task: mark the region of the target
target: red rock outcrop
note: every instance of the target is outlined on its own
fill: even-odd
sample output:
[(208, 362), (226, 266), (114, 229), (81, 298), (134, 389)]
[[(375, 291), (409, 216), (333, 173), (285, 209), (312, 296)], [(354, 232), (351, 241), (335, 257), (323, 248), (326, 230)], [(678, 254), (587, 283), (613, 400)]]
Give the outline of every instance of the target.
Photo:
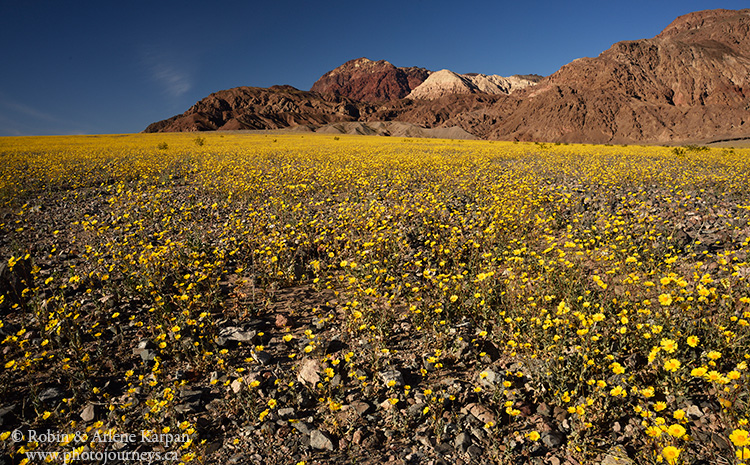
[(349, 61), (325, 74), (314, 83), (311, 90), (323, 94), (331, 94), (343, 96), (355, 100), (367, 102), (389, 101), (404, 98), (415, 88), (421, 84), (430, 74), (428, 70), (416, 67), (400, 68), (384, 60), (372, 61), (364, 57)]

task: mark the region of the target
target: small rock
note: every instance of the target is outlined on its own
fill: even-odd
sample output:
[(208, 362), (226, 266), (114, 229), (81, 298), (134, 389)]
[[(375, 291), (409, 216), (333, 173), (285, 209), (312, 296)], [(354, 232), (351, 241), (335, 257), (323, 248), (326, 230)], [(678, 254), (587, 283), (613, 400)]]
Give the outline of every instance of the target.
[(429, 437), (423, 435), (419, 435), (418, 437), (417, 435), (417, 441), (423, 445), (428, 448), (432, 448), (434, 446), (435, 442)]
[(387, 399), (380, 404), (379, 407), (384, 410), (389, 411), (395, 408), (395, 405), (391, 403), (392, 402), (388, 399)]
[(553, 416), (558, 423), (562, 423), (568, 416), (569, 414), (567, 410), (559, 406), (555, 406), (553, 412)]
[(374, 434), (369, 435), (363, 442), (363, 447), (367, 449), (372, 449), (381, 447), (381, 446), (385, 439), (385, 437), (381, 431), (375, 431)]
[(197, 390), (191, 390), (185, 389), (180, 391), (180, 397), (183, 401), (188, 402), (199, 402), (203, 394), (203, 391), (199, 389)]
[(426, 403), (417, 403), (415, 404), (410, 406), (407, 410), (407, 415), (411, 417), (418, 417), (423, 414), (422, 413), (424, 409), (427, 405)]
[(464, 413), (469, 413), (475, 417), (476, 419), (485, 424), (490, 423), (495, 421), (495, 415), (486, 407), (480, 404), (470, 403), (463, 407), (461, 410)]
[(552, 411), (549, 406), (549, 405), (545, 403), (542, 403), (538, 405), (537, 410), (537, 414), (541, 416), (547, 417), (551, 417)]
[(272, 362), (273, 358), (268, 352), (264, 351), (253, 351), (251, 355), (254, 360), (263, 366), (268, 365)]
[(482, 428), (476, 427), (471, 427), (471, 432), (474, 437), (475, 438), (479, 441), (483, 441), (486, 435), (486, 434)]
[(153, 361), (155, 357), (155, 354), (153, 350), (142, 348), (134, 348), (133, 351), (133, 355), (140, 356), (143, 362)]
[(452, 448), (449, 444), (445, 443), (442, 443), (435, 445), (434, 449), (437, 453), (442, 454), (448, 454), (452, 452)]
[(216, 339), (217, 344), (221, 346), (226, 345), (227, 341), (246, 342), (250, 342), (256, 336), (257, 332), (255, 331), (245, 331), (240, 328), (236, 327), (225, 327), (220, 330), (219, 334)]
[(141, 340), (137, 345), (132, 351), (133, 355), (140, 356), (144, 362), (153, 361), (156, 354), (153, 349), (155, 349), (155, 345), (149, 340)]
[(363, 416), (371, 410), (371, 406), (368, 402), (364, 401), (355, 401), (351, 403), (350, 402), (349, 407), (356, 411), (358, 415)]
[(292, 419), (296, 417), (295, 411), (293, 408), (289, 407), (290, 408), (282, 408), (277, 411), (277, 413), (280, 419), (285, 420)]
[(387, 386), (390, 382), (395, 383), (392, 387), (399, 387), (404, 385), (404, 381), (402, 373), (398, 370), (393, 370), (383, 371), (379, 373), (379, 375), (383, 381)]
[(711, 440), (716, 447), (720, 450), (729, 451), (733, 449), (733, 446), (721, 435), (717, 433), (711, 433)]
[(278, 328), (283, 328), (289, 326), (289, 320), (285, 315), (281, 314), (277, 314), (275, 318), (274, 325)]
[(471, 445), (472, 441), (471, 437), (468, 433), (462, 432), (457, 435), (454, 441), (454, 447), (461, 452), (465, 452), (467, 448)]
[(541, 441), (546, 447), (551, 449), (556, 448), (563, 444), (565, 440), (565, 436), (561, 433), (557, 432), (544, 432), (541, 436)]
[(46, 389), (38, 396), (40, 400), (46, 403), (55, 403), (61, 400), (65, 395), (61, 390), (55, 387), (50, 388)]
[(227, 463), (231, 465), (244, 463), (248, 463), (247, 462), (249, 458), (246, 454), (242, 453), (230, 457)]
[(95, 419), (96, 415), (96, 408), (94, 404), (90, 403), (86, 405), (86, 406), (83, 410), (80, 415), (82, 420), (87, 423), (92, 421)]
[(242, 388), (243, 383), (242, 378), (238, 378), (238, 379), (233, 380), (230, 385), (232, 391), (236, 394), (240, 392)]
[(497, 374), (493, 370), (489, 369), (484, 369), (486, 370), (481, 371), (478, 376), (479, 382), (482, 386), (489, 388), (493, 387), (495, 385), (497, 378)]
[(266, 422), (261, 425), (260, 430), (263, 433), (269, 436), (271, 436), (275, 434), (277, 427), (276, 423), (270, 422)]
[(685, 414), (693, 419), (697, 419), (703, 416), (703, 412), (701, 410), (698, 406), (693, 404), (688, 407)]
[(320, 382), (320, 378), (321, 366), (319, 361), (315, 359), (309, 358), (304, 360), (300, 368), (300, 371), (297, 378), (299, 382), (309, 385), (313, 386)]
[(470, 445), (467, 449), (467, 451), (473, 459), (477, 459), (479, 457), (483, 454), (483, 452), (481, 448), (475, 445)]
[(300, 421), (296, 421), (298, 422), (293, 422), (291, 423), (292, 427), (302, 434), (306, 436), (311, 434), (311, 430), (309, 426), (306, 422)]
[(330, 438), (324, 433), (317, 429), (310, 431), (310, 446), (315, 449), (322, 450), (327, 450), (332, 451), (334, 448), (333, 444)]

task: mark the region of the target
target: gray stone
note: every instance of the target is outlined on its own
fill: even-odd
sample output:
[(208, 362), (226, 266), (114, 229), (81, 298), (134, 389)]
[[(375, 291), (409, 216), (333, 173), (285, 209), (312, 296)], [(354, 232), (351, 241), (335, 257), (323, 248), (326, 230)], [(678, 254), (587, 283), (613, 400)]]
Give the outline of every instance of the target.
[(251, 342), (258, 332), (254, 331), (246, 331), (238, 327), (225, 327), (220, 330), (216, 340), (217, 344), (221, 346), (226, 345), (227, 341), (244, 342)]
[(475, 427), (471, 427), (471, 432), (474, 437), (475, 438), (480, 441), (484, 440), (486, 434), (482, 428)]
[(537, 406), (537, 414), (538, 414), (545, 417), (549, 417), (552, 415), (552, 411), (549, 406), (549, 405), (545, 403), (542, 403)]
[(365, 438), (366, 437), (366, 433), (362, 429), (358, 429), (353, 433), (352, 438), (352, 442), (355, 444), (360, 445)]
[(384, 410), (389, 411), (395, 409), (395, 405), (391, 403), (392, 402), (388, 399), (385, 400), (379, 404), (379, 407)]
[(473, 459), (477, 459), (479, 457), (483, 454), (483, 452), (481, 448), (475, 445), (470, 445), (467, 450), (467, 451)]
[(395, 383), (392, 387), (400, 387), (404, 385), (404, 381), (402, 373), (398, 370), (389, 370), (380, 372), (379, 375), (385, 384), (388, 385), (389, 381)]
[(39, 396), (40, 400), (46, 403), (55, 403), (61, 400), (65, 395), (61, 390), (55, 387), (51, 387), (44, 390)]
[(372, 406), (368, 402), (359, 400), (351, 403), (349, 405), (350, 408), (357, 412), (358, 415), (362, 416), (367, 414), (371, 410)]
[(460, 432), (456, 437), (454, 441), (454, 447), (461, 452), (465, 452), (468, 447), (472, 444), (472, 440), (470, 435), (465, 432)]
[(296, 421), (298, 422), (292, 422), (291, 424), (293, 428), (299, 432), (304, 435), (310, 435), (311, 433), (311, 429), (309, 425), (305, 422), (301, 421)]
[(264, 365), (269, 365), (273, 360), (273, 358), (268, 352), (264, 351), (257, 352), (253, 351), (252, 354), (253, 359), (261, 365), (266, 366)]
[(407, 410), (407, 414), (411, 417), (418, 417), (423, 414), (422, 413), (424, 409), (427, 405), (426, 403), (421, 403), (421, 402), (410, 406)]
[(154, 360), (156, 354), (153, 350), (146, 348), (142, 348), (138, 347), (133, 349), (133, 355), (141, 357), (142, 361), (146, 362)]
[(282, 408), (277, 411), (277, 413), (280, 419), (285, 420), (292, 419), (296, 417), (295, 409), (291, 408)]
[(547, 447), (551, 449), (556, 448), (563, 444), (565, 440), (565, 436), (561, 433), (557, 432), (545, 432), (541, 434), (541, 440), (543, 444)]
[(434, 445), (435, 443), (436, 442), (429, 437), (424, 435), (420, 435), (418, 436), (417, 437), (417, 441), (427, 448), (432, 448)]
[(327, 450), (332, 451), (334, 448), (333, 444), (330, 438), (324, 433), (317, 429), (310, 431), (310, 446), (315, 449), (322, 450)]
[[(497, 381), (497, 375), (492, 369), (486, 369), (481, 371), (478, 375), (479, 383), (483, 386), (489, 388), (494, 387)], [(484, 373), (484, 377), (482, 376)]]

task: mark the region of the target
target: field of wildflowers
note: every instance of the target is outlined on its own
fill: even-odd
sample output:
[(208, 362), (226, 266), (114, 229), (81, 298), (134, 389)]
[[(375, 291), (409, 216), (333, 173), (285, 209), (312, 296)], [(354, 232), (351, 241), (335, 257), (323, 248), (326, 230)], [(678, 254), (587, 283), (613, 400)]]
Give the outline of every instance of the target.
[[(750, 263), (750, 149), (724, 149), (536, 144), (313, 135), (183, 134), (0, 138), (0, 448), (7, 463), (41, 463), (35, 452), (58, 452), (72, 462), (76, 454), (113, 451), (172, 453), (169, 463), (507, 463), (738, 464), (750, 461), (748, 361), (750, 357)], [(40, 442), (31, 432), (58, 432)]]

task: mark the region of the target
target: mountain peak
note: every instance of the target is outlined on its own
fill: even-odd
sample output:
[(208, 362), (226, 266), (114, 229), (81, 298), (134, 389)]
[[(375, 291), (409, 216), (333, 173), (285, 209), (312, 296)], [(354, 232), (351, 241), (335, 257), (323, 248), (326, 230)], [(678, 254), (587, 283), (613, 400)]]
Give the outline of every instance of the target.
[(428, 70), (421, 68), (399, 68), (384, 60), (375, 61), (362, 57), (347, 62), (340, 66), (326, 73), (312, 86), (311, 91), (327, 94), (331, 94), (343, 96), (357, 100), (371, 102), (393, 100), (403, 98), (414, 88), (423, 82), (429, 74)]
[(750, 9), (735, 10), (719, 9), (692, 12), (678, 17), (663, 30), (657, 37), (668, 37), (683, 33), (695, 32), (703, 28), (721, 28), (721, 24), (733, 24), (744, 21), (746, 24), (750, 19)]

